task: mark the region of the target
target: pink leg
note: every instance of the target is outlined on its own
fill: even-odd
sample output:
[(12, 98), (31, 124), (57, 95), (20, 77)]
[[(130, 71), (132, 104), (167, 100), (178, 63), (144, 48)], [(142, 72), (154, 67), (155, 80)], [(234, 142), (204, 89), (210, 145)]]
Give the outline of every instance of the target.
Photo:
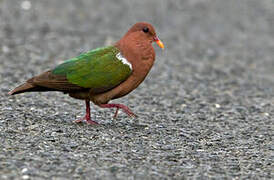
[(118, 110), (121, 109), (129, 116), (132, 117), (136, 117), (138, 116), (134, 114), (127, 106), (120, 104), (100, 104), (102, 105), (98, 105), (102, 108), (117, 108), (115, 113), (114, 118), (116, 118), (118, 113)]
[(85, 121), (87, 121), (85, 122), (91, 125), (95, 125), (99, 124), (95, 121), (92, 121), (90, 117), (90, 101), (88, 100), (84, 101), (86, 102), (86, 115), (84, 117), (77, 120), (74, 122), (79, 123)]
[(116, 118), (118, 114), (119, 108), (116, 108), (115, 114), (114, 114), (113, 118)]

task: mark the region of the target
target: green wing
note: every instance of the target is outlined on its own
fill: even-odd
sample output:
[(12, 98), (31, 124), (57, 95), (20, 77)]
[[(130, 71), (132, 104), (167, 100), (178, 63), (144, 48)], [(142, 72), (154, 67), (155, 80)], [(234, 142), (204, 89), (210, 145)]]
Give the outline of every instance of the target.
[(130, 65), (125, 63), (116, 57), (117, 54), (121, 52), (114, 46), (108, 46), (110, 47), (100, 48), (96, 49), (83, 54), (75, 58), (66, 61), (58, 66), (50, 72), (54, 75), (61, 76), (65, 76), (68, 82), (84, 88), (90, 88), (96, 91), (104, 91), (112, 88), (118, 85), (122, 82), (128, 78), (132, 71)]

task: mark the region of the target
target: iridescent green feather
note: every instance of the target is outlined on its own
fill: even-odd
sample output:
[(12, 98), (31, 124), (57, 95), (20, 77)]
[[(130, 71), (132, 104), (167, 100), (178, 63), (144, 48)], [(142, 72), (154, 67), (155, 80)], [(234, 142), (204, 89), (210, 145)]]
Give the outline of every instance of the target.
[(52, 72), (55, 75), (65, 75), (70, 83), (86, 88), (103, 89), (109, 89), (114, 87), (118, 85), (125, 80), (126, 80), (131, 73), (131, 68), (116, 57), (119, 52), (117, 48), (113, 46), (108, 46), (110, 47), (99, 48), (80, 55), (80, 56), (66, 61), (55, 68)]

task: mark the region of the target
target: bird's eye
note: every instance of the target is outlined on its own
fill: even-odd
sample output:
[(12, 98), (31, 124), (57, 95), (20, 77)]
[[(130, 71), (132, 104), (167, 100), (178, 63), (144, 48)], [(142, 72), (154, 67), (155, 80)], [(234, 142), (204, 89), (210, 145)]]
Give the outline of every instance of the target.
[(149, 28), (145, 27), (144, 29), (143, 27), (143, 32), (148, 33), (149, 32)]

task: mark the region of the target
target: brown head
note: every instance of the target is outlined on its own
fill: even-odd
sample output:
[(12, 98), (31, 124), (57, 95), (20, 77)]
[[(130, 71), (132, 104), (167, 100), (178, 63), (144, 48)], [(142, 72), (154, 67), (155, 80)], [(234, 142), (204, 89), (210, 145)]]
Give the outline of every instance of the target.
[(156, 42), (157, 43), (159, 47), (164, 48), (164, 45), (157, 36), (154, 28), (151, 24), (144, 22), (139, 22), (135, 24), (134, 24), (123, 37), (120, 41), (117, 42), (117, 45), (120, 46), (127, 46), (130, 44), (134, 44), (146, 46), (151, 46), (152, 42)]
[(133, 34), (137, 35), (140, 39), (149, 41), (150, 42), (155, 42), (162, 48), (164, 48), (164, 46), (163, 44), (158, 37), (157, 38), (156, 32), (154, 28), (151, 24), (144, 22), (139, 22), (135, 24), (134, 24), (128, 31), (125, 36), (125, 37), (129, 35), (133, 35)]

